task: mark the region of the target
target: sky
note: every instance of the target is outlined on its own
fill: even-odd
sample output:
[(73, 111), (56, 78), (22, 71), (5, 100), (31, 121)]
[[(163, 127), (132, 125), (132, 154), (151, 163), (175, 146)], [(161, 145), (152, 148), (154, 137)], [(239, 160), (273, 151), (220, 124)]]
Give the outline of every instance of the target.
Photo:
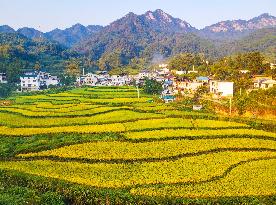
[(263, 13), (269, 13), (276, 17), (276, 0), (0, 0), (0, 25), (8, 25), (16, 29), (24, 27), (32, 27), (45, 32), (58, 28), (62, 29), (70, 27), (76, 23), (80, 23), (84, 25), (107, 25), (116, 20), (131, 12), (138, 14), (142, 14), (149, 10), (161, 9), (174, 17), (177, 17), (188, 22), (193, 26), (199, 29), (223, 20), (243, 19), (247, 20)]

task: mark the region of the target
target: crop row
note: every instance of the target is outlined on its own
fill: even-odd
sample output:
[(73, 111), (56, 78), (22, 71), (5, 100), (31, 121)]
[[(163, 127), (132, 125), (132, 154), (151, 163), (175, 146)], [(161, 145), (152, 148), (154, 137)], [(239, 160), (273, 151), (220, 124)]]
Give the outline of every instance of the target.
[[(159, 114), (147, 113), (143, 113), (132, 111), (127, 109), (119, 108), (114, 108), (109, 112), (90, 114), (93, 112), (91, 110), (88, 114), (92, 116), (80, 116), (72, 118), (66, 117), (37, 118), (34, 119), (15, 114), (9, 113), (0, 113), (0, 124), (4, 126), (13, 127), (54, 127), (62, 126), (75, 125), (102, 124), (129, 121), (134, 121), (140, 119), (144, 119), (163, 118), (164, 116)], [(134, 125), (129, 122), (129, 127), (134, 127)]]
[[(199, 119), (168, 118), (164, 118), (165, 116), (159, 114), (149, 113), (144, 113), (136, 112), (131, 110), (120, 108), (113, 108), (113, 110), (110, 108), (97, 108), (89, 111), (90, 116), (79, 116), (75, 118), (69, 118), (70, 115), (62, 117), (57, 117), (37, 118), (35, 119), (9, 113), (0, 113), (1, 120), (0, 124), (4, 126), (21, 128), (20, 127), (26, 128), (41, 127), (51, 127), (55, 127), (73, 125), (84, 125), (116, 123), (123, 123), (127, 131), (135, 131), (139, 132), (149, 130), (155, 130), (151, 132), (138, 133), (134, 132), (130, 133), (130, 138), (136, 134), (143, 135), (146, 137), (152, 132), (157, 137), (164, 132), (158, 130), (173, 128), (175, 129), (186, 128), (195, 129), (220, 128), (244, 128), (247, 126), (245, 124), (235, 123), (236, 122), (219, 121)], [(188, 130), (178, 130), (171, 132), (169, 129), (168, 134), (183, 132), (183, 135), (187, 135)], [(102, 110), (102, 113), (97, 112)], [(193, 130), (194, 133), (197, 130)]]
[(205, 119), (193, 119), (173, 118), (164, 118), (162, 119), (142, 120), (126, 123), (126, 127), (128, 131), (132, 131), (136, 130), (136, 131), (148, 129), (172, 128), (224, 128), (231, 127), (235, 128), (242, 127), (247, 127), (247, 125), (240, 123), (231, 122), (227, 121), (203, 120)]
[(157, 142), (148, 142), (138, 143), (115, 141), (106, 141), (92, 142), (67, 146), (56, 149), (44, 151), (36, 153), (20, 154), (17, 156), (22, 157), (48, 157), (46, 156), (65, 158), (77, 158), (97, 160), (126, 160), (147, 159), (159, 159), (181, 157), (187, 154), (213, 150), (230, 149), (236, 148), (240, 149), (244, 148), (276, 149), (276, 140), (274, 141), (257, 139), (235, 138), (226, 138), (224, 139), (209, 139), (187, 140), (173, 140)]
[(175, 185), (168, 185), (161, 187), (146, 187), (135, 188), (131, 190), (131, 193), (135, 195), (141, 195), (153, 197), (170, 197), (193, 198), (208, 198), (229, 197), (236, 196), (234, 197), (253, 196), (272, 196), (276, 194), (276, 187), (275, 189), (276, 179), (275, 175), (276, 171), (276, 159), (266, 160), (254, 161), (242, 164), (232, 170), (224, 177), (218, 180), (213, 181), (204, 183), (197, 184)]
[(179, 129), (165, 129), (161, 130), (155, 130), (140, 132), (129, 132), (125, 134), (126, 139), (137, 140), (157, 140), (166, 139), (191, 137), (196, 139), (198, 137), (206, 137), (210, 136), (215, 137), (221, 137), (237, 135), (242, 136), (259, 136), (271, 138), (276, 138), (276, 134), (271, 132), (261, 131), (263, 130), (245, 129), (231, 129), (209, 130), (199, 130)]
[[(250, 152), (230, 152), (212, 153), (204, 155), (188, 157), (173, 161), (152, 162), (134, 163), (127, 163), (112, 164), (102, 163), (90, 164), (74, 162), (56, 162), (48, 160), (16, 161), (0, 161), (0, 168), (2, 169), (17, 170), (18, 171), (36, 175), (60, 179), (76, 183), (90, 185), (96, 187), (124, 187), (142, 185), (169, 184), (203, 182), (222, 175), (232, 166), (240, 162), (254, 159), (276, 157), (276, 152), (268, 152), (252, 151)], [(262, 184), (262, 181), (257, 182)]]
[(59, 117), (78, 116), (87, 116), (99, 113), (101, 113), (114, 110), (122, 109), (123, 108), (115, 107), (100, 107), (96, 105), (91, 105), (87, 106), (82, 106), (87, 108), (83, 109), (79, 108), (79, 110), (73, 110), (69, 111), (66, 107), (65, 109), (63, 108), (58, 111), (57, 110), (45, 111), (36, 111), (27, 109), (11, 108), (0, 108), (0, 112), (5, 112), (10, 113), (19, 114), (26, 117)]
[[(0, 109), (1, 110), (7, 110), (12, 111), (12, 109), (29, 111), (32, 112), (36, 113), (36, 114), (41, 112), (42, 114), (50, 112), (49, 113), (53, 112), (57, 113), (67, 113), (74, 112), (92, 109), (100, 107), (102, 107), (101, 105), (97, 105), (93, 104), (93, 105), (86, 103), (73, 104), (65, 105), (52, 105), (52, 107), (48, 106), (49, 107), (43, 107), (44, 105), (42, 104), (46, 104), (47, 105), (48, 103), (38, 103), (34, 105), (28, 105), (12, 106), (8, 108), (7, 107), (1, 108)], [(22, 114), (24, 114), (23, 112)]]
[(101, 125), (71, 126), (58, 127), (40, 128), (11, 128), (3, 126), (0, 126), (0, 131), (1, 135), (12, 136), (29, 136), (39, 134), (43, 134), (64, 133), (96, 133), (117, 132), (121, 132), (125, 131), (125, 127), (122, 124), (116, 123), (113, 124)]

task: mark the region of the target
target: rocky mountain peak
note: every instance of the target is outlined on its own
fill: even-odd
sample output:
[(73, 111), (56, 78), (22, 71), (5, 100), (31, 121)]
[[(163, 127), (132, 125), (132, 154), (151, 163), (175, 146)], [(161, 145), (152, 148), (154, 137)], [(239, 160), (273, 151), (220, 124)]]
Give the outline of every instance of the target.
[(266, 28), (271, 27), (275, 27), (276, 25), (276, 17), (269, 15), (271, 14), (265, 13), (257, 17), (251, 19), (247, 21), (245, 20), (241, 20), (223, 21), (204, 28), (203, 31), (210, 32), (218, 33), (219, 32), (241, 32), (253, 30)]

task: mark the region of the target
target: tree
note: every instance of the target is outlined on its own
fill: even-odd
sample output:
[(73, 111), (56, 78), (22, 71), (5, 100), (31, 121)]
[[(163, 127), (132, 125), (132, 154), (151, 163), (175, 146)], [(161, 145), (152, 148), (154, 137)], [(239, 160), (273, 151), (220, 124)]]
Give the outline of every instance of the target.
[(67, 76), (61, 75), (60, 77), (59, 75), (61, 85), (68, 86), (73, 85), (75, 83), (76, 79), (74, 76)]
[(34, 66), (34, 68), (37, 72), (38, 71), (41, 69), (41, 66), (39, 62), (36, 62)]
[(78, 62), (76, 60), (72, 60), (68, 62), (65, 69), (65, 73), (69, 76), (74, 77), (78, 77), (76, 76), (80, 75), (81, 71), (80, 73), (80, 68)]
[(6, 98), (10, 96), (13, 90), (13, 86), (12, 86), (9, 84), (0, 84), (0, 98)]
[(169, 68), (172, 69), (178, 69), (191, 70), (193, 66), (199, 67), (200, 66), (206, 66), (207, 68), (207, 64), (205, 60), (204, 61), (204, 56), (203, 56), (199, 54), (183, 53), (181, 53), (170, 59), (169, 64)]
[(196, 91), (194, 94), (193, 98), (193, 102), (196, 103), (198, 103), (201, 97), (205, 94), (209, 92), (208, 88), (205, 86), (200, 86)]
[(158, 83), (156, 80), (149, 79), (147, 78), (146, 77), (145, 82), (143, 89), (144, 87), (144, 92), (148, 94), (152, 94), (156, 95), (161, 93), (163, 89), (162, 85), (159, 81)]
[(113, 51), (115, 52), (108, 53), (103, 55), (99, 60), (99, 68), (102, 70), (109, 70), (121, 67), (123, 66), (123, 62), (122, 64), (123, 59), (122, 54), (118, 51)]
[(243, 94), (244, 95), (240, 95), (236, 96), (235, 101), (236, 109), (237, 107), (238, 113), (239, 115), (243, 115), (246, 111), (247, 106), (250, 104), (250, 99), (247, 95)]
[(169, 68), (172, 69), (183, 69), (187, 70), (191, 69), (194, 64), (194, 55), (189, 53), (184, 53), (177, 55), (170, 60), (169, 64)]

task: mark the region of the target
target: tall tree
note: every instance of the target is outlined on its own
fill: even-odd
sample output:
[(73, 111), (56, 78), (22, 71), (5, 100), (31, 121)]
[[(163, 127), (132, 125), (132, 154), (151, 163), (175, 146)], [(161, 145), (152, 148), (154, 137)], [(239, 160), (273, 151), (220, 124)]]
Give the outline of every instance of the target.
[(69, 63), (68, 61), (65, 69), (65, 73), (70, 76), (77, 77), (81, 73), (78, 61), (74, 59), (75, 60), (70, 60)]
[(156, 81), (157, 80), (148, 79), (149, 78), (145, 79), (144, 90), (145, 93), (150, 94), (155, 94), (153, 95), (160, 94), (162, 92), (163, 88), (162, 89), (162, 84)]

